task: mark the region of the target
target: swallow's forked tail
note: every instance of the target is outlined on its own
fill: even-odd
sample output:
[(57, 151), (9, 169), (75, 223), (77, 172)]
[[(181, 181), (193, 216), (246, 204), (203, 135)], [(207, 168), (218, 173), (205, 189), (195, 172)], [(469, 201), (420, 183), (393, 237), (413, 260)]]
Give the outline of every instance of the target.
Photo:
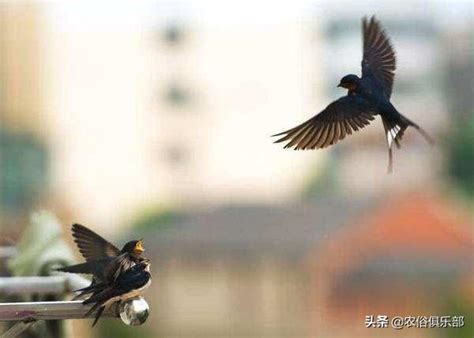
[(400, 119), (396, 120), (388, 119), (382, 117), (382, 120), (385, 130), (388, 148), (389, 163), (388, 164), (388, 173), (392, 173), (393, 165), (392, 145), (394, 142), (398, 149), (402, 146), (400, 143), (406, 129), (410, 126), (416, 129), (430, 145), (434, 144), (433, 138), (422, 128), (418, 125), (407, 118), (400, 114)]
[(92, 326), (93, 327), (95, 326), (102, 314), (105, 309), (105, 306), (101, 305), (103, 306), (100, 306), (96, 313), (96, 315), (93, 323)]
[[(89, 316), (93, 313), (96, 312), (94, 321), (93, 322), (92, 327), (94, 327), (98, 321), (102, 314), (105, 309), (105, 306), (100, 302), (96, 302), (87, 312), (84, 316), (84, 318)], [(84, 301), (83, 304), (85, 304)]]
[(419, 126), (415, 124), (412, 124), (412, 125), (423, 137), (430, 145), (434, 145), (435, 143), (434, 139), (422, 128)]
[(417, 124), (410, 120), (404, 116), (400, 114), (402, 119), (401, 118), (401, 122), (416, 129), (430, 145), (434, 145), (434, 139), (422, 128)]

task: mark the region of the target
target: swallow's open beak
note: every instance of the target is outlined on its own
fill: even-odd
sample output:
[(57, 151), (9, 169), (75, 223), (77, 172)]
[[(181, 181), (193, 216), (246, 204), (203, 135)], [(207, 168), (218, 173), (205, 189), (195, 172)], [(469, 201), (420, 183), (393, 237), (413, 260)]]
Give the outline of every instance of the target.
[(136, 245), (134, 249), (135, 253), (138, 255), (142, 254), (145, 250), (143, 246), (143, 240), (139, 240)]
[(343, 84), (339, 83), (336, 88), (341, 87), (343, 86), (341, 85)]

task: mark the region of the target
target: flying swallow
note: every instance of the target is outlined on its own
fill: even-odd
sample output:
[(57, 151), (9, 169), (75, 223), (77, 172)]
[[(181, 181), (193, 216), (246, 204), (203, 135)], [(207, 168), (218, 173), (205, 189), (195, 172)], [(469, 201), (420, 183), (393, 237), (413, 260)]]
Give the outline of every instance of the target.
[(288, 141), (284, 148), (294, 147), (295, 150), (303, 150), (325, 148), (336, 143), (341, 140), (369, 124), (377, 114), (381, 116), (387, 142), (388, 152), (388, 171), (392, 172), (392, 148), (393, 142), (400, 149), (400, 142), (405, 131), (409, 127), (415, 128), (430, 144), (434, 143), (431, 137), (418, 125), (400, 113), (390, 101), (395, 76), (396, 62), (395, 52), (388, 38), (379, 21), (374, 16), (369, 20), (363, 18), (362, 22), (363, 44), (362, 75), (359, 79), (358, 75), (350, 74), (343, 77), (338, 86), (347, 89), (347, 95), (342, 97), (328, 105), (323, 111), (305, 122), (293, 128), (272, 136), (283, 136), (275, 141), (275, 143)]
[(121, 272), (113, 283), (109, 284), (103, 282), (95, 284), (92, 290), (92, 296), (83, 301), (83, 305), (94, 304), (85, 315), (86, 317), (95, 311), (95, 319), (92, 326), (96, 324), (103, 312), (105, 310), (115, 303), (139, 296), (151, 283), (150, 265), (148, 260), (146, 259)]
[[(88, 228), (79, 224), (72, 225), (72, 234), (77, 245), (86, 262), (57, 269), (59, 271), (72, 273), (93, 274), (92, 288), (95, 283), (111, 283), (119, 276), (121, 272), (144, 260), (143, 253), (145, 250), (143, 246), (143, 240), (135, 240), (127, 242), (121, 250)], [(88, 293), (89, 289), (85, 288), (76, 298)]]

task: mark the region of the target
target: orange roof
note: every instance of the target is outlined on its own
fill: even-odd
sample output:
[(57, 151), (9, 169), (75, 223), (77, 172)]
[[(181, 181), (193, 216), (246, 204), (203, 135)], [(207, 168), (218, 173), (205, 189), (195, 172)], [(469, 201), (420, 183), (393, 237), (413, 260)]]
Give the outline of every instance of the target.
[(439, 198), (434, 195), (428, 195), (420, 193), (407, 193), (392, 198), (380, 205), (370, 210), (357, 221), (355, 225), (343, 227), (339, 232), (330, 237), (330, 241), (318, 249), (318, 260), (321, 259), (321, 254), (326, 258), (340, 260), (353, 259), (341, 253), (345, 252), (360, 258), (375, 255), (380, 252), (423, 252), (430, 255), (455, 256), (471, 255), (474, 245), (472, 226), (463, 213), (450, 202)]
[[(316, 255), (310, 258), (315, 281), (315, 304), (322, 304), (330, 316), (332, 307), (338, 309), (336, 313), (340, 316), (341, 304), (332, 298), (334, 288), (338, 283), (339, 278), (346, 276), (348, 272), (357, 270), (364, 264), (380, 257), (402, 257), (407, 254), (410, 259), (422, 260), (425, 258), (438, 261), (465, 261), (471, 259), (474, 246), (472, 226), (469, 221), (470, 218), (465, 215), (449, 201), (443, 199), (433, 194), (413, 193), (407, 193), (393, 197), (368, 210), (356, 220), (355, 224), (349, 224), (341, 228), (339, 232), (331, 235), (326, 243), (317, 248)], [(362, 313), (379, 305), (386, 309), (392, 308), (379, 303), (383, 300), (368, 303), (364, 297), (363, 301), (354, 300), (354, 306), (347, 306), (347, 311), (352, 312), (360, 305)], [(345, 306), (350, 303), (350, 299), (343, 298)], [(466, 271), (466, 276), (470, 275), (473, 271)], [(350, 297), (359, 297), (356, 293)], [(404, 293), (397, 289), (399, 295)]]
[(418, 251), (436, 251), (445, 254), (463, 254), (471, 251), (474, 246), (470, 224), (463, 219), (461, 211), (454, 207), (451, 203), (432, 196), (427, 196), (420, 193), (415, 193), (396, 197), (371, 214), (362, 222), (366, 227), (367, 235), (377, 242), (374, 246), (387, 248), (414, 249)]

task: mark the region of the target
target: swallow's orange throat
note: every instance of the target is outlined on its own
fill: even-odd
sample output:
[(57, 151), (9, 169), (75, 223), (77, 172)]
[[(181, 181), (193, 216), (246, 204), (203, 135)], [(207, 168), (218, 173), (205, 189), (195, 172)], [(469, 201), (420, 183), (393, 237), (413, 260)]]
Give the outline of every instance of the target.
[(355, 92), (357, 89), (357, 84), (355, 83), (345, 83), (344, 85), (343, 83), (343, 87), (347, 89), (351, 92)]
[(349, 83), (345, 82), (340, 84), (339, 87), (342, 87), (348, 90), (348, 94), (356, 95), (355, 94), (357, 90), (358, 86), (358, 84), (356, 83)]
[(141, 239), (140, 242), (139, 240), (135, 246), (134, 251), (134, 252), (137, 256), (138, 255), (142, 254), (145, 250), (143, 246), (143, 242)]

